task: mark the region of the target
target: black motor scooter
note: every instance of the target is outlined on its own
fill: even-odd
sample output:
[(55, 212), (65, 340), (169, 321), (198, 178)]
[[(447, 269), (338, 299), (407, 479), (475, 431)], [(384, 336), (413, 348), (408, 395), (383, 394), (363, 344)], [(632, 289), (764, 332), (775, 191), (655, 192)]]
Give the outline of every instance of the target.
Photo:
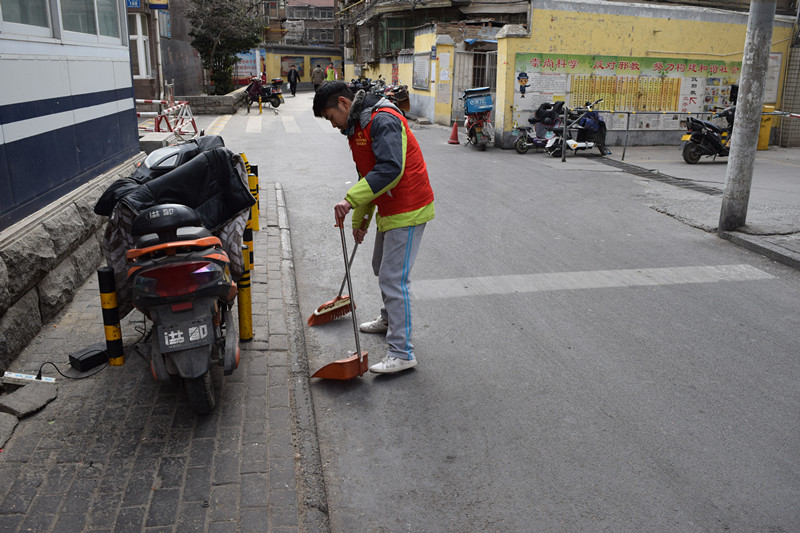
[(250, 83), (245, 90), (245, 100), (247, 112), (249, 113), (251, 105), (259, 102), (259, 97), (262, 103), (268, 103), (274, 108), (278, 108), (280, 104), (284, 102), (281, 86), (283, 82), (283, 78), (273, 78), (270, 84), (266, 85), (257, 77), (251, 78)]
[(725, 118), (728, 126), (724, 129), (709, 121), (704, 121), (688, 115), (686, 122), (687, 132), (682, 138), (682, 157), (687, 164), (696, 164), (704, 156), (716, 158), (717, 156), (726, 157), (730, 154), (730, 138), (733, 128), (735, 116), (735, 105), (715, 113), (712, 118)]
[(215, 401), (210, 372), (213, 361), (223, 366), (225, 375), (230, 375), (239, 363), (238, 333), (231, 312), (237, 290), (229, 268), (230, 261), (219, 239), (203, 226), (199, 215), (194, 209), (178, 204), (162, 204), (147, 209), (138, 214), (132, 224), (132, 234), (135, 239), (135, 247), (127, 251), (129, 282), (132, 288), (134, 306), (153, 322), (153, 332), (150, 350), (150, 365), (153, 376), (161, 382), (179, 381), (184, 385), (190, 406), (199, 414), (207, 414), (214, 408)]

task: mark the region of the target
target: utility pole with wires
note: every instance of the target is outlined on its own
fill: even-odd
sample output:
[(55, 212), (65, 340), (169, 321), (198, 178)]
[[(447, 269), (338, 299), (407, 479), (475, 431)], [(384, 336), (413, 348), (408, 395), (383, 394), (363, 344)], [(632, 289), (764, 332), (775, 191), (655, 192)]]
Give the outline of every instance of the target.
[(776, 4), (776, 0), (751, 0), (750, 10), (742, 64), (734, 127), (732, 133), (730, 154), (726, 174), (726, 178), (718, 227), (719, 234), (737, 229), (745, 224), (752, 180), (764, 95), (766, 78)]

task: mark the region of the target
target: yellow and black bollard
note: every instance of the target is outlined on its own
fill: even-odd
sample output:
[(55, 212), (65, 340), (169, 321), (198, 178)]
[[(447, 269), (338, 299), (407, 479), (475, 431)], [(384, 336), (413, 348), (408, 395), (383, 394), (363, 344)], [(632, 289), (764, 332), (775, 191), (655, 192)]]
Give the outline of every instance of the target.
[(250, 170), (248, 173), (248, 180), (250, 191), (256, 201), (251, 208), (252, 226), (253, 231), (260, 231), (259, 217), (260, 209), (259, 194), (258, 165), (250, 165)]
[(259, 96), (258, 101), (259, 114), (262, 114), (262, 101), (261, 96)]
[(253, 263), (253, 236), (251, 224), (251, 220), (249, 217), (243, 236), (244, 243), (242, 247), (244, 259), (244, 274), (238, 282), (238, 308), (240, 341), (245, 342), (250, 342), (253, 338), (252, 313), (251, 284), (251, 277), (250, 273)]
[(97, 269), (101, 301), (102, 313), (104, 325), (106, 342), (106, 348), (110, 366), (122, 366), (124, 362), (123, 346), (115, 286), (114, 270), (108, 266)]
[(241, 153), (240, 155), (244, 162), (246, 171), (248, 175), (248, 185), (251, 195), (255, 198), (256, 202), (251, 207), (252, 230), (256, 231), (260, 230), (259, 218), (260, 208), (259, 193), (258, 170), (257, 165), (250, 165), (245, 154)]

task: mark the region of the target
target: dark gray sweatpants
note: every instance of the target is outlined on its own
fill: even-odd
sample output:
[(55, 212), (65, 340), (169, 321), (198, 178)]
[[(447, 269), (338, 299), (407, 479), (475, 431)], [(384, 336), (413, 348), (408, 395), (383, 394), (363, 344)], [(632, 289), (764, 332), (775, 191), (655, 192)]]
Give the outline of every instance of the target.
[(416, 226), (399, 228), (376, 233), (372, 264), (374, 272), (378, 279), (383, 301), (381, 316), (389, 324), (386, 338), (389, 346), (387, 355), (410, 360), (414, 357), (412, 341), (412, 320), (410, 286), (409, 276), (415, 260), (426, 224)]

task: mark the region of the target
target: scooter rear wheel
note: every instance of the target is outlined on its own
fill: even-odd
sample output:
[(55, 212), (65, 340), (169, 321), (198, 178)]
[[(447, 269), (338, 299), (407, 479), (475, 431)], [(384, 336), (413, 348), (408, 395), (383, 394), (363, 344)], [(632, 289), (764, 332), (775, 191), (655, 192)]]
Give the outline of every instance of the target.
[(524, 154), (529, 150), (529, 146), (524, 137), (520, 136), (515, 143), (515, 150), (520, 154)]
[(184, 386), (189, 404), (196, 413), (202, 415), (210, 413), (215, 408), (215, 398), (210, 371), (197, 378), (191, 379), (184, 379)]
[(279, 98), (277, 96), (275, 97), (270, 98), (270, 104), (275, 108), (279, 107), (280, 103), (281, 103)]
[(687, 164), (694, 164), (698, 163), (700, 159), (704, 152), (701, 147), (697, 144), (693, 142), (688, 142), (684, 147), (682, 151), (682, 156), (684, 160)]

